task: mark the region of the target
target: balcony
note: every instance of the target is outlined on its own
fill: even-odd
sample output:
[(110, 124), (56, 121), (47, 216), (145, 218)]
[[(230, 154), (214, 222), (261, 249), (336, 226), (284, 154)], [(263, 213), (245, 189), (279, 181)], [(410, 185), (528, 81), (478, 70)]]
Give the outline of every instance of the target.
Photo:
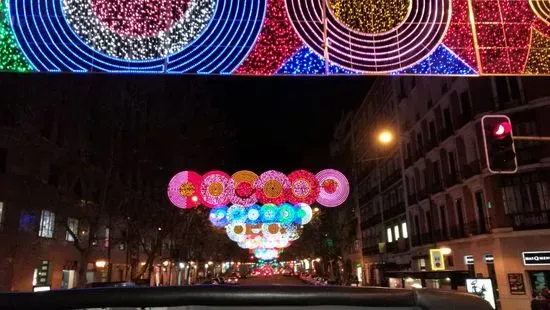
[(457, 239), (464, 238), (467, 236), (466, 233), (466, 228), (463, 226), (454, 226), (449, 228), (449, 235), (450, 239)]
[(481, 173), (481, 169), (478, 160), (475, 160), (466, 165), (463, 166), (461, 170), (463, 175), (463, 179), (468, 179), (473, 176)]
[(384, 217), (386, 220), (397, 216), (401, 214), (405, 213), (405, 207), (404, 203), (401, 203), (390, 207), (389, 210), (384, 210)]
[(452, 135), (454, 132), (453, 128), (449, 126), (450, 127), (445, 127), (440, 131), (438, 135), (439, 137), (439, 141), (443, 141)]
[(413, 161), (411, 157), (407, 157), (405, 160), (405, 168), (409, 167), (413, 165)]
[(472, 115), (470, 114), (461, 114), (458, 118), (457, 122), (455, 122), (454, 127), (455, 130), (457, 130), (461, 128), (473, 119)]
[(416, 204), (417, 202), (417, 198), (415, 194), (411, 194), (413, 195), (408, 195), (408, 204), (411, 205)]
[(370, 227), (372, 227), (380, 223), (381, 223), (381, 218), (380, 214), (375, 214), (365, 220), (366, 221), (361, 222), (361, 228), (364, 229)]
[(411, 238), (412, 238), (411, 240), (412, 246), (420, 246), (422, 244), (420, 238), (420, 236), (418, 235), (412, 235)]
[(428, 198), (428, 192), (424, 189), (421, 190), (417, 192), (418, 201), (421, 201)]
[(542, 229), (546, 229), (550, 227), (550, 211), (546, 211), (542, 212), (538, 212), (528, 213), (509, 215), (513, 220), (513, 230), (527, 230)]

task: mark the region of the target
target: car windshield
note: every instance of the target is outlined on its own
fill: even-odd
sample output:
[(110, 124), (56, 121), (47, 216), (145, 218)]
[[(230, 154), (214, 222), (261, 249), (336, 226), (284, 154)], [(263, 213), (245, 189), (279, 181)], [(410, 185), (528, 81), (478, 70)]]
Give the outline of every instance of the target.
[[(226, 24), (226, 8), (214, 5), (220, 1), (166, 1), (175, 7), (155, 14), (130, 1), (93, 0), (87, 1), (5, 0), (0, 6), (0, 297), (35, 291), (34, 297), (51, 290), (68, 297), (73, 292), (141, 292), (177, 288), (189, 293), (209, 289), (215, 294), (272, 285), (350, 293), (363, 287), (388, 288), (395, 292), (455, 292), (481, 297), (492, 309), (550, 309), (550, 77), (550, 69), (548, 0), (430, 1), (447, 9), (437, 19), (441, 29), (417, 30), (428, 37), (446, 32), (444, 40), (415, 39), (410, 53), (393, 54), (403, 33), (390, 31), (402, 24), (370, 7), (368, 22), (363, 22), (354, 1), (321, 1), (333, 18), (325, 26), (328, 43), (315, 47), (324, 37), (309, 37), (307, 27), (321, 27), (322, 22), (290, 22), (276, 8), (300, 6), (309, 1), (239, 1), (258, 6), (256, 19), (270, 18), (273, 30), (261, 32), (243, 21), (242, 29), (228, 23), (234, 36), (249, 36), (252, 41), (207, 43), (209, 19)], [(408, 19), (416, 1), (367, 1)], [(142, 22), (142, 10), (174, 21)], [(202, 50), (205, 63), (193, 62), (198, 51), (182, 50), (184, 46)], [(135, 15), (129, 23), (115, 21), (118, 12)], [(371, 40), (376, 53), (355, 46)], [(47, 15), (64, 17), (69, 25), (61, 26)], [(226, 47), (228, 55), (215, 54), (212, 46)], [(394, 47), (377, 47), (380, 39)], [(333, 30), (348, 39), (333, 39)], [(470, 25), (471, 20), (484, 17), (485, 21)], [(409, 25), (425, 25), (420, 19)], [(169, 49), (157, 46), (162, 40)], [(345, 296), (338, 300), (358, 301)]]

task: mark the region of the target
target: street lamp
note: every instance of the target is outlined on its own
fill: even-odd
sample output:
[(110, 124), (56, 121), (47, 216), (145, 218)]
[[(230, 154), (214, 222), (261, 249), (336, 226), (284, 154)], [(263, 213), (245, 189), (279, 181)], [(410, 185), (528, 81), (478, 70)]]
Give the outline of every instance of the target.
[(314, 213), (317, 213), (319, 210), (318, 206), (317, 208), (316, 206), (313, 210)]
[(387, 129), (385, 129), (380, 132), (379, 133), (377, 137), (378, 142), (379, 142), (385, 145), (389, 144), (394, 141), (394, 133), (391, 131)]

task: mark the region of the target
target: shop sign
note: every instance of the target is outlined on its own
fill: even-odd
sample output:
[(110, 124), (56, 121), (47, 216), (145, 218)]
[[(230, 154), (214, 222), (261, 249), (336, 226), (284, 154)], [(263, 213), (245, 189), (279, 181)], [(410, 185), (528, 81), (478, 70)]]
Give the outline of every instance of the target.
[(37, 286), (41, 286), (46, 285), (49, 281), (50, 266), (49, 261), (45, 260), (43, 260), (38, 264), (37, 269)]
[(524, 265), (528, 266), (531, 265), (550, 265), (550, 251), (537, 251), (533, 252), (522, 252), (523, 261)]
[(488, 254), (484, 255), (484, 260), (486, 264), (493, 264), (494, 262), (494, 256), (491, 254)]
[(443, 271), (445, 270), (445, 266), (444, 257), (442, 252), (441, 249), (430, 249), (430, 254), (431, 270), (434, 271)]
[(472, 255), (468, 255), (464, 256), (464, 261), (465, 265), (473, 265), (474, 263), (474, 259)]

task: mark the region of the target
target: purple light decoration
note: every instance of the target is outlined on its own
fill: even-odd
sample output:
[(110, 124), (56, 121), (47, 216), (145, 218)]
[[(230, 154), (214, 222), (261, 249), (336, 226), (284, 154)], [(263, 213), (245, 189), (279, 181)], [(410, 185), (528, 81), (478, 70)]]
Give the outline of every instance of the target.
[(336, 207), (344, 203), (349, 195), (350, 190), (348, 181), (346, 177), (340, 172), (336, 170), (331, 169), (323, 170), (316, 174), (316, 177), (319, 183), (320, 189), (319, 198), (318, 196), (317, 202), (322, 205), (326, 207)]
[(256, 193), (259, 201), (264, 204), (273, 203), (271, 204), (279, 205), (285, 202), (285, 191), (290, 187), (290, 183), (286, 175), (281, 172), (273, 170), (264, 172), (260, 175), (258, 179), (255, 183)]
[(234, 183), (232, 179), (225, 173), (221, 171), (212, 171), (207, 173), (203, 176), (200, 188), (202, 203), (204, 205), (211, 208), (218, 206), (224, 205), (228, 204), (231, 198), (234, 193)]
[(195, 207), (200, 204), (199, 190), (201, 177), (198, 173), (191, 171), (181, 171), (175, 175), (169, 182), (167, 192), (169, 200), (178, 208), (186, 209)]

